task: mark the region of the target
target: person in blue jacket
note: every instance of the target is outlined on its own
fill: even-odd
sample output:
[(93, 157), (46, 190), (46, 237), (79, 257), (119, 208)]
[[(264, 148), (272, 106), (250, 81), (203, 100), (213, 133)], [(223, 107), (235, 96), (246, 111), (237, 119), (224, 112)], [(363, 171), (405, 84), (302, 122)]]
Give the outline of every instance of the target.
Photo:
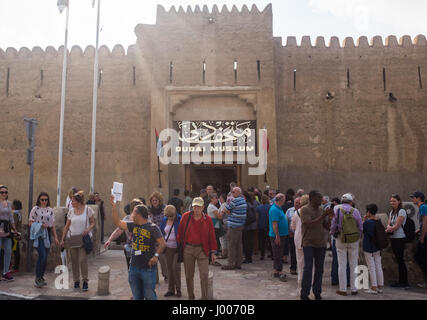
[(175, 288), (176, 290), (176, 296), (181, 298), (181, 265), (178, 261), (178, 245), (177, 240), (178, 230), (179, 224), (181, 220), (181, 215), (176, 213), (176, 208), (172, 205), (167, 205), (164, 210), (164, 217), (160, 225), (160, 229), (165, 239), (166, 243), (166, 248), (163, 254), (165, 255), (166, 259), (168, 274), (168, 290), (165, 295), (165, 297), (175, 296)]

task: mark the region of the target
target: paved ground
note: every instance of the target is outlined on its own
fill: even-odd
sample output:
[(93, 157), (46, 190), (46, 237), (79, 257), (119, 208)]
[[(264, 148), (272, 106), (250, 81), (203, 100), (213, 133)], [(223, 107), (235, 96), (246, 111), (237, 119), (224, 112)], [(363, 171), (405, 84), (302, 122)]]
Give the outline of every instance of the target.
[[(121, 250), (109, 250), (99, 256), (89, 258), (89, 291), (84, 293), (73, 289), (56, 290), (54, 285), (56, 274), (50, 273), (45, 276), (48, 286), (40, 289), (34, 287), (34, 274), (17, 273), (13, 282), (0, 282), (0, 300), (21, 299), (27, 298), (38, 299), (99, 299), (130, 300), (131, 292), (127, 280), (126, 261)], [(260, 261), (258, 256), (254, 256), (254, 263), (243, 265), (242, 270), (224, 271), (219, 267), (209, 266), (214, 276), (214, 298), (220, 300), (293, 300), (298, 299), (297, 290), (296, 276), (288, 275), (288, 282), (281, 282), (272, 276), (272, 263), (270, 259)], [(400, 300), (427, 300), (427, 290), (412, 288), (408, 290), (403, 290), (386, 287), (383, 294), (374, 296), (360, 292), (358, 296), (341, 297), (336, 294), (337, 287), (330, 285), (330, 273), (331, 259), (330, 252), (328, 250), (325, 265), (325, 272), (322, 297), (326, 300), (387, 300), (391, 299)], [(110, 296), (97, 297), (97, 286), (98, 268), (105, 265), (111, 266), (110, 285)], [(176, 299), (187, 300), (187, 294), (184, 273), (182, 265), (182, 298), (167, 298), (163, 296), (167, 289), (167, 283), (163, 281), (163, 277), (160, 276), (160, 282), (157, 286), (156, 291), (159, 299)], [(196, 299), (200, 298), (200, 291), (199, 280), (196, 275), (195, 282)], [(72, 277), (70, 272), (70, 287), (73, 287)], [(289, 266), (285, 264), (285, 271), (288, 271)], [(6, 296), (11, 293), (15, 296)], [(219, 262), (225, 263), (224, 259)]]

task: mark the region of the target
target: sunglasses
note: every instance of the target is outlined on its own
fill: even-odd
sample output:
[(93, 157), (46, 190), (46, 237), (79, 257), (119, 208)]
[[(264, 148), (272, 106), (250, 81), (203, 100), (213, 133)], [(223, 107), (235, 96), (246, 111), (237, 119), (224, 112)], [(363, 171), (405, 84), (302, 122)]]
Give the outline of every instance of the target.
[(8, 194), (8, 191), (0, 191), (0, 194)]
[(47, 203), (48, 199), (44, 198), (39, 200), (42, 201), (46, 201)]

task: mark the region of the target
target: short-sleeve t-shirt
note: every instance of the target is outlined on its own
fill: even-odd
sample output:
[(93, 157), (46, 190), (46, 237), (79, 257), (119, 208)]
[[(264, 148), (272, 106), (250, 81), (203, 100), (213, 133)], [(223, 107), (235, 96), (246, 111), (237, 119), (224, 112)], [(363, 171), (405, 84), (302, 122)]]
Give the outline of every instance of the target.
[(84, 212), (80, 215), (76, 215), (75, 213), (75, 209), (73, 208), (68, 212), (67, 219), (72, 221), (71, 222), (70, 228), (70, 232), (69, 236), (72, 235), (79, 235), (83, 233), (90, 225), (90, 220), (89, 220), (93, 215), (94, 217), (94, 212), (90, 207), (86, 206), (85, 207)]
[(143, 225), (138, 225), (133, 222), (127, 222), (128, 231), (132, 233), (133, 240), (132, 245), (131, 257), (130, 266), (141, 269), (147, 269), (149, 268), (148, 264), (149, 260), (153, 257), (156, 251), (156, 245), (157, 239), (163, 237), (161, 232), (159, 228), (156, 224), (149, 222)]
[(273, 238), (276, 236), (274, 232), (273, 226), (273, 222), (278, 222), (278, 226), (279, 236), (287, 236), (288, 234), (288, 221), (283, 210), (274, 203), (270, 208), (269, 211), (269, 236)]
[[(422, 230), (423, 222), (424, 215), (425, 216), (427, 216), (427, 204), (422, 204), (419, 208), (419, 220), (420, 230)], [(427, 237), (427, 234), (426, 235)]]
[(321, 248), (326, 247), (328, 230), (325, 229), (323, 222), (327, 221), (328, 217), (325, 217), (324, 221), (319, 222), (308, 226), (307, 222), (314, 220), (321, 216), (323, 213), (323, 209), (319, 208), (315, 209), (308, 205), (302, 207), (300, 212), (301, 214), (301, 219), (302, 227), (301, 225), (302, 239), (302, 247), (308, 247)]
[(220, 221), (215, 214), (214, 211), (218, 211), (218, 208), (216, 206), (211, 203), (210, 203), (207, 210), (208, 216), (211, 217), (214, 227), (215, 228), (217, 229), (220, 228)]
[(41, 207), (36, 206), (34, 207), (33, 207), (30, 213), (29, 221), (35, 222), (37, 223), (46, 224), (50, 227), (54, 227), (54, 216), (53, 209), (49, 207), (45, 208), (41, 208)]
[(392, 212), (390, 213), (391, 217), (391, 226), (394, 226), (396, 223), (397, 217), (404, 217), (404, 218), (403, 222), (399, 228), (400, 229), (395, 230), (391, 236), (392, 239), (397, 239), (406, 238), (406, 236), (404, 232), (403, 227), (405, 225), (407, 217), (407, 214), (405, 210), (404, 209), (400, 209), (397, 216), (392, 214)]

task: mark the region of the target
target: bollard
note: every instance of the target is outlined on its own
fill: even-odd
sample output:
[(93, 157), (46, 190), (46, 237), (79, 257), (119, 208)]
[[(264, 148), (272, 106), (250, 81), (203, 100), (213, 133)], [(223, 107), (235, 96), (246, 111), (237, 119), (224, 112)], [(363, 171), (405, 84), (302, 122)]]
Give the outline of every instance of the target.
[(111, 294), (109, 292), (109, 283), (110, 271), (110, 267), (108, 266), (103, 266), (99, 268), (98, 279), (98, 295), (100, 296), (107, 295)]
[(211, 271), (209, 271), (208, 280), (208, 300), (212, 300), (214, 299), (213, 294), (213, 272)]

